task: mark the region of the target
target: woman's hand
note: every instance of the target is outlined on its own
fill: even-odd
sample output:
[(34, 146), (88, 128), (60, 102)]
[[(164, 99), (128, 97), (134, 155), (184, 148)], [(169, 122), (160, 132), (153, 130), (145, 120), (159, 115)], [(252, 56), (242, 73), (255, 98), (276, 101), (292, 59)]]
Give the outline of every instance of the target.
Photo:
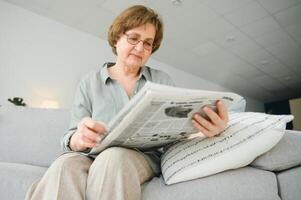
[(198, 114), (195, 114), (192, 119), (192, 122), (195, 127), (202, 133), (206, 136), (208, 137), (212, 137), (218, 135), (226, 128), (228, 121), (228, 114), (227, 109), (224, 104), (221, 100), (219, 100), (216, 105), (217, 109), (217, 113), (210, 108), (205, 106), (204, 108), (203, 106), (203, 110), (208, 117), (210, 119), (208, 120)]
[(82, 119), (79, 123), (77, 127), (77, 131), (71, 136), (70, 141), (70, 148), (74, 151), (82, 151), (95, 147), (97, 143), (101, 141), (106, 133), (106, 126), (105, 124), (101, 122), (97, 122), (92, 119), (88, 117)]

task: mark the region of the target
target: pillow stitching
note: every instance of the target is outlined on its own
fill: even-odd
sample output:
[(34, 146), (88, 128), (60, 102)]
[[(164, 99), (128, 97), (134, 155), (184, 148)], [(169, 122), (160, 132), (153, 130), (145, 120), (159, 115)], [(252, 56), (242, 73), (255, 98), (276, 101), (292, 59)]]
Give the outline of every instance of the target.
[[(264, 132), (264, 130), (277, 123), (280, 121), (284, 121), (282, 120), (287, 116), (285, 116), (279, 119), (275, 122), (257, 131), (256, 132), (255, 134), (251, 135), (246, 138), (245, 138), (241, 141), (237, 142), (236, 144), (232, 145), (231, 146), (226, 148), (227, 149), (221, 150), (220, 151), (213, 153), (215, 154), (210, 154), (206, 157), (205, 157), (200, 160), (199, 158), (198, 160), (188, 164), (187, 165), (182, 167), (177, 170), (172, 174), (168, 177), (167, 177), (166, 181), (168, 181), (175, 175), (186, 168), (199, 162), (208, 159), (210, 157), (217, 155), (217, 154), (228, 150), (231, 149), (239, 144), (240, 144), (251, 138), (253, 138), (259, 134), (263, 132)], [(270, 117), (266, 117), (265, 122), (268, 118)], [(163, 173), (166, 172), (167, 168), (166, 170), (165, 169)], [(255, 123), (251, 124), (254, 125), (254, 124)], [(173, 164), (175, 163), (174, 161)], [(262, 120), (261, 122), (263, 122)]]
[[(257, 123), (261, 123), (267, 120), (267, 118), (264, 118), (266, 119), (260, 121), (254, 122), (251, 124), (247, 125), (244, 127), (243, 127), (232, 134), (227, 136), (223, 138), (220, 138), (222, 139), (211, 144), (208, 145), (210, 146), (206, 146), (201, 149), (195, 150), (197, 151), (192, 152), (188, 155), (186, 155), (182, 158), (178, 160), (173, 162), (173, 164), (174, 164), (179, 161), (180, 161), (193, 154), (197, 152), (213, 146), (214, 145), (218, 143), (224, 142), (226, 140), (232, 137), (242, 130), (248, 128), (253, 125)], [(203, 141), (201, 140), (199, 141), (198, 141), (193, 144), (187, 144), (190, 145), (186, 147), (183, 149), (188, 149), (200, 143), (201, 142)], [(179, 151), (173, 154), (171, 157), (173, 157), (183, 150)], [(167, 163), (165, 162), (163, 162), (162, 167)], [(168, 168), (171, 166), (167, 167)], [(183, 145), (185, 145), (184, 143)], [(168, 158), (167, 160), (169, 160)]]
[[(263, 121), (252, 122), (254, 123), (249, 125), (248, 125), (244, 127), (244, 128), (248, 128), (252, 125), (256, 124), (257, 123), (264, 122), (270, 119), (272, 119), (273, 121), (274, 117), (275, 116), (271, 115), (269, 116), (265, 116), (265, 120)], [(189, 144), (190, 146), (184, 148), (186, 149), (191, 147), (192, 146), (196, 145), (198, 143), (202, 142), (202, 140), (198, 141), (197, 143), (193, 144)], [(283, 116), (282, 118), (277, 117), (277, 119), (275, 120), (281, 121), (287, 116)], [(236, 134), (237, 132), (242, 130), (243, 128), (240, 129), (241, 130), (236, 131), (236, 133), (233, 133), (231, 137)], [(183, 150), (179, 151), (173, 155), (171, 156), (173, 157), (178, 153), (182, 151)], [(171, 151), (167, 152), (166, 153), (164, 157), (165, 158), (170, 152)], [(178, 145), (177, 146), (181, 145), (185, 145), (185, 143), (181, 143)], [(162, 162), (164, 163), (160, 166), (164, 166), (166, 162)], [(220, 141), (217, 142), (221, 142), (226, 138), (224, 138)], [(273, 122), (274, 124), (277, 122)], [(228, 135), (227, 137), (229, 137)], [(190, 140), (189, 142), (191, 142)]]
[[(199, 141), (194, 142), (194, 144), (190, 144), (189, 146), (185, 147), (172, 155), (162, 163), (162, 165), (163, 167), (166, 163), (167, 162), (172, 158), (182, 151), (187, 149), (190, 148), (192, 147), (190, 146), (194, 146), (203, 141), (201, 140), (197, 140)], [(234, 126), (238, 123), (246, 120), (254, 116), (255, 115), (250, 115), (252, 116), (248, 116), (241, 120), (233, 123), (228, 126), (222, 133), (223, 133), (229, 129), (230, 128)], [(182, 143), (180, 142), (179, 141), (178, 145), (174, 145), (177, 147), (180, 145), (184, 145), (188, 143), (188, 142), (192, 142), (189, 140)], [(176, 148), (174, 148), (166, 152), (162, 158), (163, 161), (167, 155), (174, 149)], [(223, 138), (219, 141), (216, 142), (224, 142), (222, 141), (226, 139), (230, 136), (226, 136), (228, 137)], [(233, 133), (232, 135), (234, 135)]]
[[(198, 149), (188, 154), (184, 155), (185, 156), (175, 161), (168, 166), (165, 171), (169, 169), (171, 167), (178, 162), (182, 161), (183, 160), (192, 155), (193, 155), (198, 152), (213, 146), (217, 144), (218, 143), (225, 142), (223, 141), (227, 140), (232, 137), (236, 134), (242, 130), (247, 128), (256, 123), (260, 123), (263, 121), (260, 121), (256, 122), (252, 124), (247, 125), (244, 127), (243, 127), (232, 134), (226, 137), (225, 137), (218, 141), (210, 144), (200, 149)], [(191, 145), (186, 148), (190, 148), (194, 145)], [(201, 142), (202, 141), (198, 141), (197, 144)]]
[[(235, 116), (237, 117), (230, 120), (232, 121), (230, 121), (228, 126), (226, 128), (221, 134), (222, 134), (226, 131), (231, 127), (242, 121), (244, 121), (252, 117), (256, 116), (256, 114), (252, 114), (254, 115), (249, 115), (241, 117), (239, 116)], [(191, 140), (187, 140), (184, 142), (181, 141), (175, 144), (167, 150), (163, 156), (162, 155), (162, 160), (166, 159), (165, 158), (169, 153), (180, 145), (185, 145), (187, 143), (191, 142)], [(186, 149), (181, 149), (183, 150), (180, 150), (164, 162), (163, 165), (167, 162), (166, 161), (170, 159), (178, 153)], [(236, 122), (232, 122), (239, 118), (244, 118), (241, 120)], [(187, 148), (191, 147), (189, 146), (187, 147), (185, 148)], [(199, 140), (198, 142), (200, 142)]]
[[(234, 147), (256, 136), (261, 132), (262, 134), (263, 130), (262, 128), (261, 130), (260, 130), (253, 135), (251, 135), (246, 138), (245, 138), (242, 140), (233, 145), (230, 146), (224, 149), (214, 153), (202, 158), (203, 159), (198, 159), (198, 160), (188, 164), (187, 165), (182, 167), (177, 170), (172, 174), (169, 177), (168, 176), (166, 181), (168, 181), (175, 175), (186, 168), (195, 164), (201, 161), (203, 161), (213, 156), (215, 156), (223, 152), (233, 149), (233, 147)], [(266, 128), (268, 128), (267, 126)]]

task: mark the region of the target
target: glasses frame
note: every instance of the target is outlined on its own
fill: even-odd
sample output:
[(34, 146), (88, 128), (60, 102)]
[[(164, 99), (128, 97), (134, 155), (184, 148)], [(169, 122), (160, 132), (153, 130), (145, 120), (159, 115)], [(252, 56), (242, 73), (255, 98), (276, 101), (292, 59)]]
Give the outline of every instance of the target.
[(124, 34), (126, 37), (128, 43), (135, 46), (141, 42), (143, 43), (143, 48), (148, 51), (152, 51), (154, 47), (154, 43), (153, 42), (150, 48), (149, 48), (145, 46), (145, 45), (147, 41), (139, 40), (138, 40), (135, 42), (129, 40), (129, 38), (130, 34), (124, 33)]

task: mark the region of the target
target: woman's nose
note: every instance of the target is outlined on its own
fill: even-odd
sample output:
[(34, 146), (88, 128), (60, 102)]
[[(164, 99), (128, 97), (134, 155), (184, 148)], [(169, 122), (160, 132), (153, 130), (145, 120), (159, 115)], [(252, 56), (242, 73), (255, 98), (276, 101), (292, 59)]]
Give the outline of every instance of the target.
[(144, 50), (144, 46), (142, 45), (144, 45), (143, 41), (139, 41), (135, 46), (135, 49), (138, 51), (143, 51)]

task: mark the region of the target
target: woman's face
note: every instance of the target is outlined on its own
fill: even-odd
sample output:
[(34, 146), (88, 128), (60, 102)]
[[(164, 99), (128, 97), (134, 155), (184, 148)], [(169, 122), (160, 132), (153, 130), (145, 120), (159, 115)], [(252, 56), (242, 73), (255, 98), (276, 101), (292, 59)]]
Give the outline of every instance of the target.
[[(117, 62), (122, 64), (128, 67), (143, 67), (149, 58), (152, 52), (152, 48), (149, 48), (153, 43), (155, 36), (156, 30), (154, 26), (154, 25), (147, 23), (147, 24), (128, 30), (124, 35), (123, 33), (118, 41), (117, 40), (116, 46), (117, 58)], [(138, 44), (130, 44), (133, 43), (135, 42)]]

